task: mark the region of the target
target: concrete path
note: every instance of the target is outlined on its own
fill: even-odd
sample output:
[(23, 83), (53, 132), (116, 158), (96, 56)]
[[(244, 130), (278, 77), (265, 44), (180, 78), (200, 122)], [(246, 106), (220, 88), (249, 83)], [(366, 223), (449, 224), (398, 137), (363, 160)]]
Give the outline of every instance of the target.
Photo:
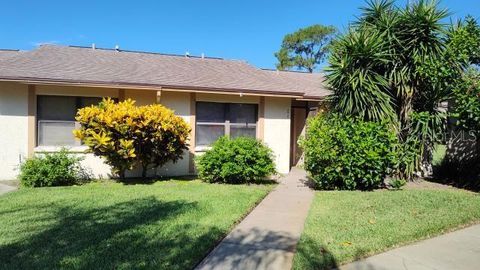
[(304, 171), (294, 167), (291, 172), (281, 180), (280, 184), (218, 245), (200, 264), (196, 269), (291, 269), (294, 252), (302, 231), (314, 193), (305, 185), (307, 177)]
[(16, 187), (0, 183), (0, 195), (2, 195), (8, 192), (9, 192), (13, 191), (17, 189)]
[(429, 270), (433, 269), (440, 270), (448, 270), (452, 269), (459, 270), (475, 270), (480, 269), (480, 225), (476, 225), (471, 227), (419, 242), (415, 244), (399, 248), (352, 263), (340, 267), (341, 270), (405, 270)]

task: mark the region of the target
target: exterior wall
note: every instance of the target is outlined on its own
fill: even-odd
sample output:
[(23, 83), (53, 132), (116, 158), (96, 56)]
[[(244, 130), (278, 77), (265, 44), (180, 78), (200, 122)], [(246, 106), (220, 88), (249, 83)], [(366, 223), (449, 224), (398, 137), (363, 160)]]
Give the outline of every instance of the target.
[[(190, 123), (190, 93), (170, 92), (162, 91), (160, 103), (169, 108), (174, 110), (175, 114), (182, 117), (187, 123)], [(175, 163), (170, 162), (161, 168), (158, 169), (158, 174), (162, 176), (171, 176), (188, 175), (189, 173), (190, 156), (188, 150), (184, 152), (183, 159), (181, 159)]]
[(18, 173), (18, 169), (21, 162), (27, 157), (28, 147), (27, 136), (28, 138), (28, 92), (27, 85), (12, 83), (0, 82), (0, 125), (1, 129), (0, 136), (0, 144), (1, 148), (0, 155), (0, 180), (8, 180), (15, 179)]
[(207, 94), (200, 93), (196, 94), (196, 101), (213, 102), (235, 103), (244, 103), (257, 104), (261, 101), (259, 96), (242, 96), (238, 95), (216, 94)]
[(287, 98), (266, 97), (265, 102), (264, 136), (264, 141), (274, 152), (276, 160), (277, 170), (280, 173), (284, 174), (289, 172), (290, 168), (290, 127), (291, 121), (290, 117), (291, 111), (291, 100)]
[(156, 103), (156, 91), (148, 90), (131, 90), (127, 89), (126, 91), (125, 89), (125, 99), (129, 98), (135, 100), (136, 102), (135, 104), (139, 106), (147, 105)]
[[(54, 95), (79, 96), (125, 98), (131, 98), (137, 101), (137, 105), (155, 104), (158, 100), (162, 104), (173, 110), (187, 122), (194, 126), (194, 109), (191, 102), (203, 101), (259, 104), (259, 114), (262, 124), (257, 125), (257, 136), (265, 142), (274, 151), (278, 173), (288, 173), (289, 169), (290, 133), (290, 98), (282, 98), (199, 93), (191, 95), (191, 93), (162, 90), (161, 95), (157, 97), (157, 91), (151, 90), (144, 90), (80, 87), (37, 85), (35, 89), (35, 95)], [(28, 95), (28, 86), (16, 83), (0, 83), (0, 125), (5, 128), (0, 133), (0, 144), (3, 148), (0, 152), (0, 179), (14, 179), (18, 173), (17, 169), (19, 165), (28, 155), (29, 129), (36, 129), (36, 121), (28, 122)], [(70, 147), (70, 151), (84, 157), (82, 163), (95, 178), (109, 178), (111, 173), (110, 167), (104, 163), (101, 158), (88, 154), (83, 153), (87, 148), (83, 146)], [(174, 164), (170, 163), (159, 169), (157, 174), (164, 176), (173, 176), (186, 175), (190, 173), (190, 167), (193, 161), (191, 156), (187, 150), (183, 158)], [(58, 151), (60, 147), (50, 146), (37, 146), (32, 149), (35, 154)], [(131, 171), (127, 176), (139, 176), (140, 170)], [(194, 149), (191, 153), (200, 154), (205, 149)], [(32, 100), (36, 103), (36, 96)]]

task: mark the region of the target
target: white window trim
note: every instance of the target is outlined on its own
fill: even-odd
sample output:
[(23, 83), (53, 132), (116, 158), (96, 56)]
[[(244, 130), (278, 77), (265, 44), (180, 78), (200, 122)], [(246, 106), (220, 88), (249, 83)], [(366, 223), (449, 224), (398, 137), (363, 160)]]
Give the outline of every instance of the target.
[(211, 149), (213, 147), (209, 146), (196, 146), (195, 148), (195, 152), (205, 152)]
[(86, 146), (70, 146), (66, 145), (68, 146), (38, 146), (34, 148), (34, 152), (37, 153), (51, 153), (58, 152), (63, 148), (68, 150), (69, 152), (74, 153), (85, 153), (88, 149), (88, 147)]
[[(63, 146), (55, 145), (39, 145), (40, 141), (40, 135), (39, 130), (40, 124), (41, 122), (48, 123), (74, 123), (74, 129), (76, 129), (80, 128), (80, 126), (79, 122), (75, 121), (63, 120), (38, 120), (37, 123), (36, 128), (37, 126), (37, 148), (40, 147), (58, 147), (60, 148), (65, 147), (70, 148), (82, 146), (80, 141), (77, 139), (75, 139), (76, 144), (74, 145), (67, 145)], [(73, 134), (72, 132), (72, 136), (73, 138)]]

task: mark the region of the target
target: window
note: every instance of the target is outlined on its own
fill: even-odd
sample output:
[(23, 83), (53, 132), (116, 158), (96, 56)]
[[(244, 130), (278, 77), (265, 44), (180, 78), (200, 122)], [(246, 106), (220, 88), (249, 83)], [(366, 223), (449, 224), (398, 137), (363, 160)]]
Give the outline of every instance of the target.
[(233, 138), (243, 136), (256, 137), (257, 105), (253, 104), (222, 103), (204, 102), (196, 102), (196, 146), (207, 146), (211, 144), (221, 136), (226, 135)]
[(84, 107), (99, 103), (102, 98), (92, 97), (53, 96), (37, 96), (37, 115), (38, 119), (37, 126), (37, 144), (40, 146), (73, 146), (82, 144), (77, 140), (75, 139), (72, 133), (77, 124), (75, 121), (75, 116), (78, 109)]

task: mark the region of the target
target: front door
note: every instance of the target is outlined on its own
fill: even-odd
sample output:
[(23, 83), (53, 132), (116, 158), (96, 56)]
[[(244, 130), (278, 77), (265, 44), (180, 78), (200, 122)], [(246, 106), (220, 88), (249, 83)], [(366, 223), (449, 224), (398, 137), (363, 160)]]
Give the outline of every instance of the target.
[(307, 115), (307, 108), (303, 106), (301, 107), (292, 107), (291, 114), (291, 136), (290, 159), (290, 166), (296, 166), (298, 162), (302, 156), (303, 152), (301, 148), (300, 148), (298, 144), (298, 140), (302, 134), (303, 135), (306, 123)]

